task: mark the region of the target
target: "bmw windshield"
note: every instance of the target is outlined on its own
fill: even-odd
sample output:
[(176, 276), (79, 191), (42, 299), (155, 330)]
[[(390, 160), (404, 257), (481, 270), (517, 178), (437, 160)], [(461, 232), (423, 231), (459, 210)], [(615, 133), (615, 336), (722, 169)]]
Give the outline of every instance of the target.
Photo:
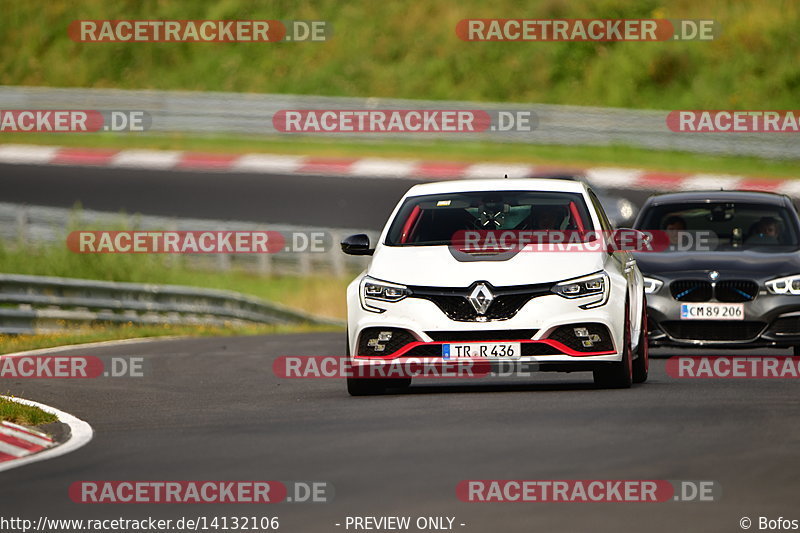
[(790, 252), (798, 249), (798, 229), (790, 212), (782, 206), (767, 204), (732, 202), (718, 202), (714, 203), (688, 203), (656, 205), (646, 210), (636, 228), (644, 231), (653, 230), (664, 230), (670, 237), (671, 246), (666, 251), (702, 251), (706, 252), (721, 251), (754, 250), (761, 252)]

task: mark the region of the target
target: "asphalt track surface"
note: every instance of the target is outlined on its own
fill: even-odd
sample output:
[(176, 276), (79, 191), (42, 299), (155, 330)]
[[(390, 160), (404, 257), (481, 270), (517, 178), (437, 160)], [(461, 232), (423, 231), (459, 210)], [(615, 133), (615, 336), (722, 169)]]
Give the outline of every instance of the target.
[[(63, 350), (64, 355), (144, 356), (146, 377), (69, 380), (4, 381), (2, 389), (58, 407), (92, 423), (96, 433), (93, 441), (73, 454), (0, 473), (0, 515), (30, 518), (118, 518), (247, 515), (280, 517), (282, 532), (344, 531), (345, 516), (455, 516), (457, 530), (478, 532), (501, 531), (665, 531), (738, 532), (741, 516), (798, 517), (797, 495), (800, 490), (800, 411), (795, 380), (683, 380), (666, 376), (663, 359), (653, 360), (650, 382), (627, 390), (596, 390), (589, 374), (539, 374), (523, 380), (424, 381), (404, 392), (375, 397), (350, 398), (341, 379), (281, 379), (272, 374), (272, 361), (280, 355), (341, 355), (345, 346), (340, 332), (273, 336), (167, 340), (138, 344)], [(325, 504), (221, 505), (79, 505), (68, 500), (68, 485), (79, 480), (323, 480), (335, 485), (335, 501)], [(717, 480), (722, 486), (722, 500), (712, 503), (463, 503), (456, 498), (455, 485), (464, 479), (628, 479)], [(760, 351), (762, 355), (786, 355), (786, 351)]]
[(0, 169), (0, 182), (3, 188), (2, 201), (56, 207), (72, 207), (79, 201), (85, 209), (176, 217), (237, 220), (268, 223), (380, 230), (397, 202), (412, 185), (424, 182), (407, 179), (375, 179), (342, 177), (184, 171), (159, 171), (115, 168), (38, 166), (1, 164)]
[[(226, 173), (191, 171), (159, 171), (96, 167), (50, 166), (0, 164), (0, 183), (3, 189), (2, 201), (7, 202), (69, 208), (80, 202), (85, 209), (164, 216), (238, 220), (267, 223), (380, 230), (397, 202), (412, 185), (426, 181), (401, 178), (384, 178), (378, 179), (288, 174)], [(613, 190), (608, 194), (625, 197), (639, 206), (647, 196), (647, 191)]]
[[(88, 421), (96, 430), (94, 441), (72, 454), (0, 473), (0, 517), (117, 518), (224, 516), (279, 516), (282, 532), (343, 531), (345, 516), (455, 516), (456, 530), (477, 532), (594, 531), (740, 531), (739, 518), (758, 516), (800, 518), (796, 499), (800, 488), (800, 411), (795, 380), (677, 380), (666, 375), (663, 358), (652, 361), (650, 382), (629, 390), (595, 390), (588, 374), (541, 374), (524, 380), (432, 381), (417, 382), (406, 392), (367, 398), (349, 398), (341, 380), (283, 380), (272, 375), (272, 361), (280, 355), (343, 355), (343, 334), (324, 333), (265, 337), (184, 339), (61, 351), (65, 354), (144, 357), (146, 377), (86, 380), (2, 380), (0, 391), (50, 404)], [(412, 180), (142, 171), (121, 169), (0, 165), (3, 201), (69, 207), (79, 200), (85, 208), (159, 215), (235, 219), (260, 222), (378, 229)], [(78, 505), (68, 499), (68, 485), (79, 480), (234, 480), (327, 481), (335, 487), (335, 500), (330, 504), (220, 505)], [(631, 479), (716, 480), (722, 487), (722, 501), (711, 503), (586, 504), (462, 503), (455, 496), (456, 483), (468, 479)], [(646, 192), (619, 192), (639, 205)], [(756, 354), (773, 355), (787, 352), (760, 350)], [(674, 351), (681, 356), (700, 352)]]

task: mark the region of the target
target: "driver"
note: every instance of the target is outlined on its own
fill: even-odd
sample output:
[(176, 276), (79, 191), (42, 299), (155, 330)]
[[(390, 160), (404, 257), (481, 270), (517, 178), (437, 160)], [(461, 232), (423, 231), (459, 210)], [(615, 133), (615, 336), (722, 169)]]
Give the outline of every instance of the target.
[(686, 231), (687, 227), (685, 219), (678, 215), (670, 215), (663, 221), (663, 227), (668, 237), (670, 245), (674, 246), (678, 244), (680, 233)]
[(778, 221), (772, 217), (762, 217), (756, 224), (746, 242), (748, 244), (779, 244), (779, 228)]

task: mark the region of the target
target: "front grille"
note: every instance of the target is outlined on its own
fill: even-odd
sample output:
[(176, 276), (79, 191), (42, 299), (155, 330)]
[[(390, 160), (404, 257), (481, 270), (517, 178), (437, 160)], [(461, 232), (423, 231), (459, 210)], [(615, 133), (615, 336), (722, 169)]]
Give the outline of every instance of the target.
[[(613, 343), (609, 330), (605, 325), (594, 323), (578, 323), (559, 327), (550, 334), (548, 338), (560, 342), (573, 350), (581, 352), (596, 352), (613, 351)], [(580, 337), (575, 331), (579, 329)]]
[(676, 339), (685, 340), (714, 341), (743, 341), (755, 339), (765, 326), (765, 322), (755, 321), (721, 321), (694, 320), (690, 321), (664, 321), (660, 324), (663, 330), (670, 336)]
[(704, 280), (675, 280), (670, 285), (670, 291), (675, 300), (686, 302), (706, 302), (714, 298), (719, 301), (728, 303), (737, 302), (747, 302), (755, 299), (759, 290), (758, 284), (750, 280), (725, 280), (713, 284)]
[(435, 341), (494, 341), (529, 340), (539, 331), (535, 329), (517, 329), (515, 330), (505, 330), (451, 331), (431, 331), (425, 332)]
[(714, 288), (714, 294), (716, 299), (721, 302), (745, 302), (753, 300), (757, 296), (759, 288), (756, 282), (748, 280), (726, 280), (717, 283)]
[(770, 333), (778, 335), (800, 335), (800, 316), (794, 316), (790, 317), (782, 317), (775, 320), (770, 329)]
[(677, 280), (670, 283), (670, 290), (672, 295), (675, 300), (687, 302), (704, 302), (709, 301), (712, 297), (712, 289), (711, 285), (708, 281), (700, 280)]
[[(372, 327), (363, 329), (359, 338), (357, 355), (364, 356), (382, 356), (391, 354), (395, 352), (408, 344), (417, 340), (409, 331), (397, 328), (391, 328)], [(391, 338), (385, 339), (388, 335)]]
[(552, 294), (550, 290), (552, 284), (545, 284), (512, 286), (495, 288), (485, 283), (495, 297), (483, 315), (479, 315), (467, 298), (478, 283), (466, 288), (450, 288), (446, 289), (435, 287), (409, 286), (410, 298), (426, 299), (432, 302), (453, 321), (477, 321), (481, 316), (488, 320), (504, 320), (512, 318), (530, 299), (548, 294)]

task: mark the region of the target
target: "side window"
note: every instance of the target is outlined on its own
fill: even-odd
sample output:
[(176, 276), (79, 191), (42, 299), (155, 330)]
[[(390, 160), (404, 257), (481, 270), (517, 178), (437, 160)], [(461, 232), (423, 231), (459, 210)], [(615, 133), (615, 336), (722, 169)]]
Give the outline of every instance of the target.
[(604, 231), (612, 231), (614, 228), (610, 221), (609, 221), (599, 200), (596, 196), (593, 191), (589, 190), (589, 195), (591, 200), (600, 220), (601, 225)]

